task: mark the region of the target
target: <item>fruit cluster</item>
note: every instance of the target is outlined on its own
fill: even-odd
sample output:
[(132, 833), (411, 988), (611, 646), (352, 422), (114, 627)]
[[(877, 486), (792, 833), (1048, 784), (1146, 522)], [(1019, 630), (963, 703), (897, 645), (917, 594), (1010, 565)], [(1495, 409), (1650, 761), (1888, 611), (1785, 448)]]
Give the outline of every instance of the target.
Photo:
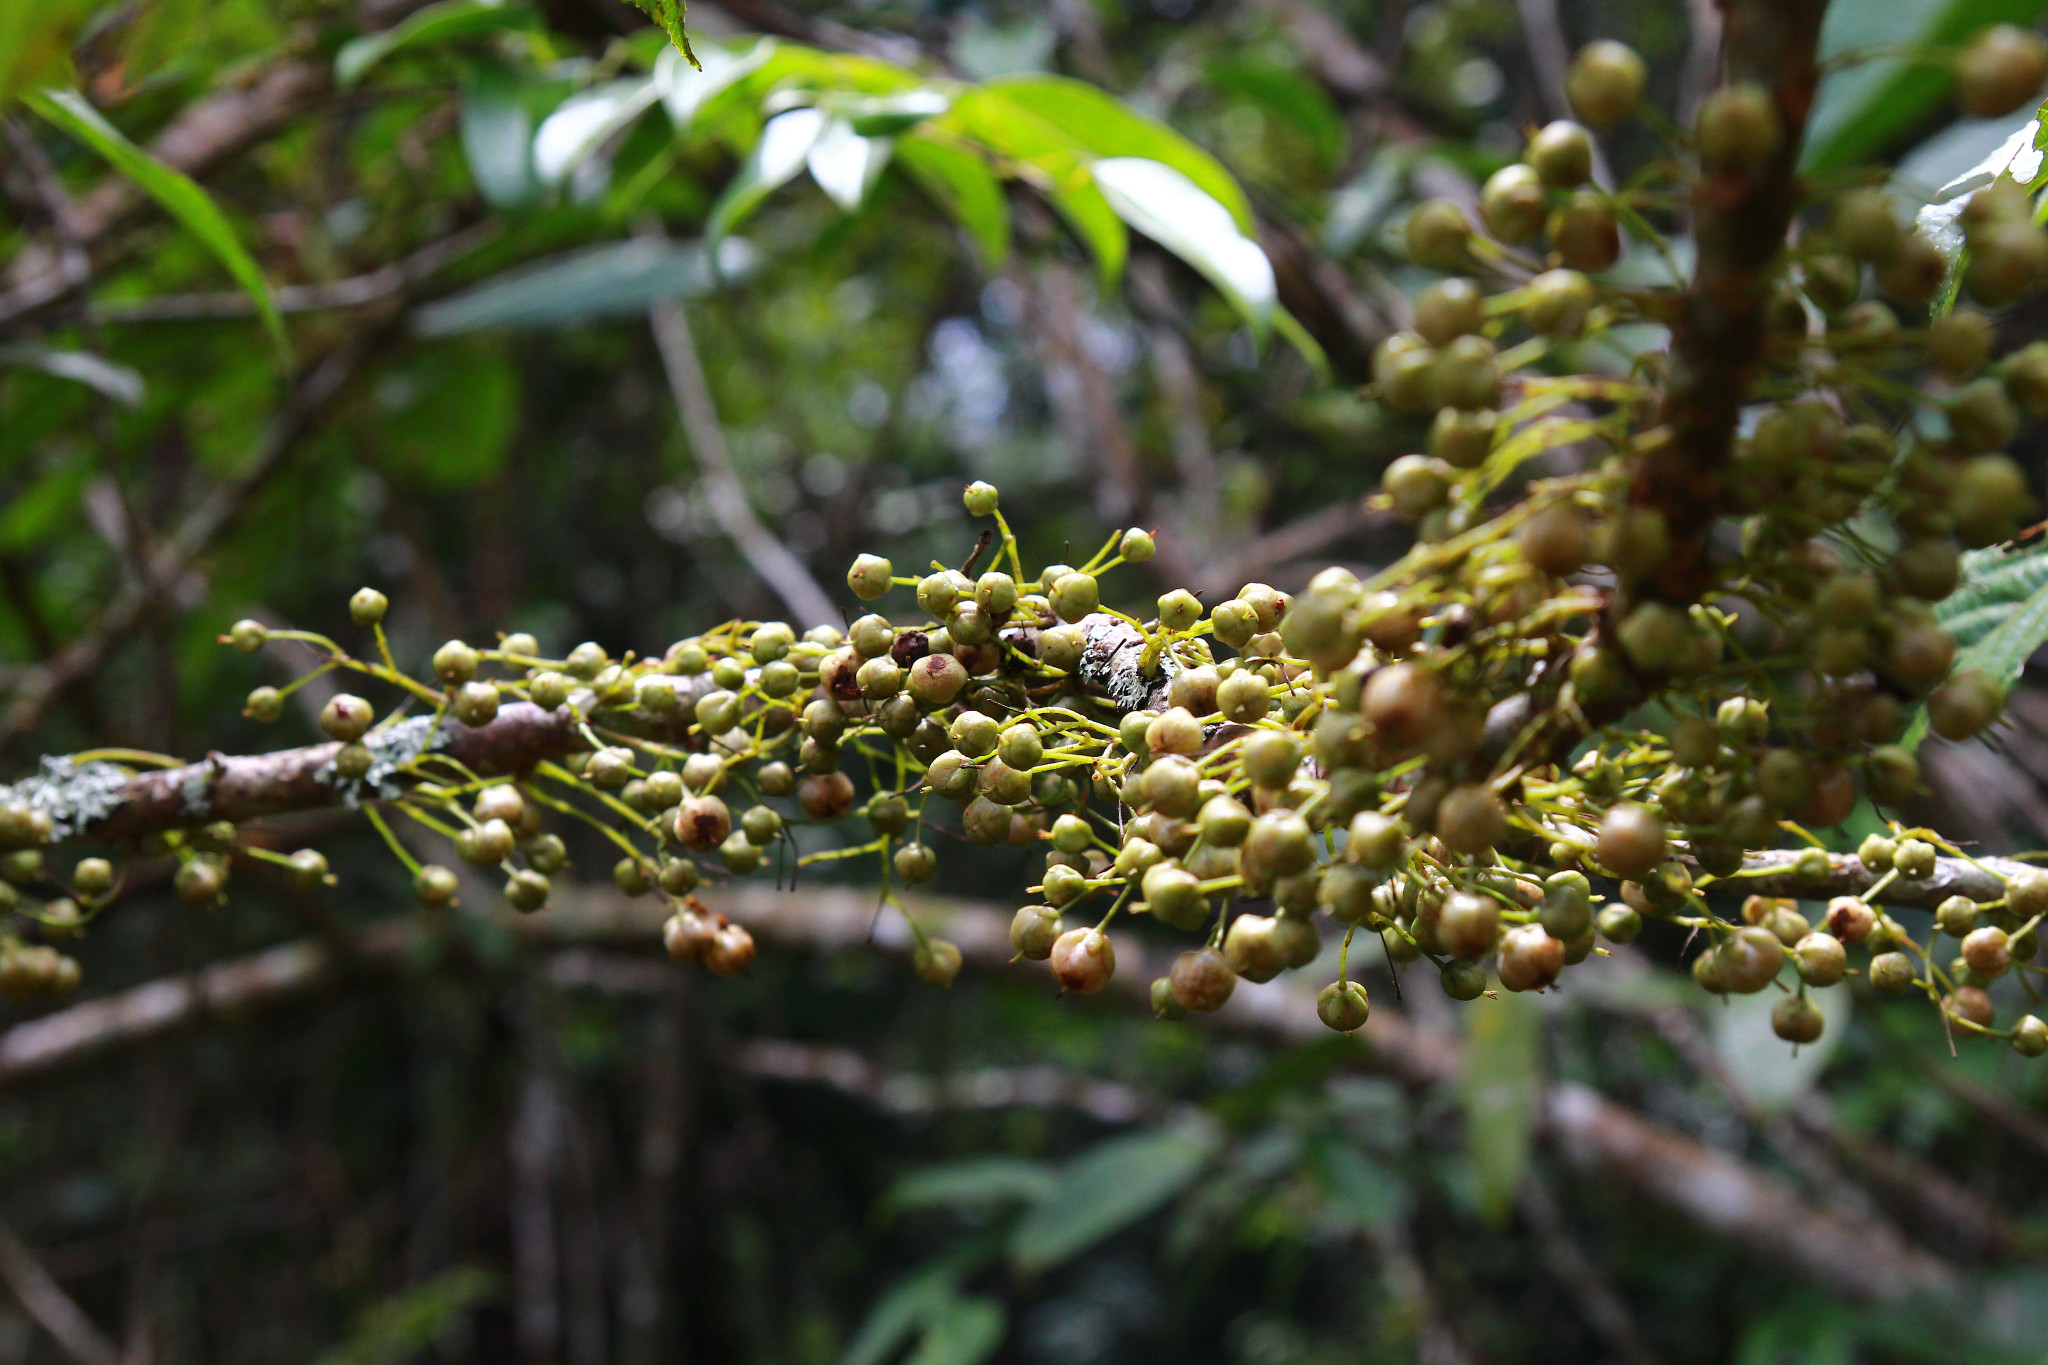
[[(1416, 524), (1416, 548), (1367, 580), (1333, 566), (1293, 596), (1256, 582), (1212, 606), (1176, 588), (1140, 619), (1104, 606), (1100, 575), (1155, 552), (1146, 530), (1116, 534), (1086, 563), (1027, 570), (993, 486), (970, 485), (965, 508), (993, 525), (964, 564), (910, 575), (862, 554), (845, 579), (861, 603), (914, 595), (916, 609), (802, 631), (776, 621), (733, 621), (642, 659), (586, 643), (554, 659), (528, 634), (435, 650), (429, 682), (399, 671), (382, 634), (385, 597), (365, 588), (349, 604), (377, 651), (361, 659), (327, 637), (242, 621), (225, 638), (244, 652), (285, 640), (398, 692), (395, 710), (344, 692), (319, 717), (333, 744), (319, 779), (360, 798), (430, 908), (453, 903), (459, 878), (393, 836), (385, 811), (446, 839), (461, 862), (499, 870), (514, 908), (541, 910), (569, 851), (550, 819), (591, 825), (616, 847), (618, 888), (671, 899), (668, 950), (720, 973), (745, 967), (754, 943), (695, 899), (705, 878), (872, 858), (884, 903), (935, 874), (935, 828), (977, 844), (1044, 848), (1044, 873), (1011, 927), (1013, 946), (1075, 994), (1102, 991), (1117, 967), (1110, 923), (1142, 914), (1196, 939), (1150, 994), (1161, 1016), (1220, 1008), (1241, 978), (1262, 982), (1323, 955), (1322, 918), (1342, 927), (1337, 978), (1317, 1000), (1325, 1023), (1349, 1032), (1370, 1012), (1347, 951), (1361, 929), (1396, 963), (1428, 958), (1450, 997), (1539, 989), (1658, 918), (1693, 930), (1695, 979), (1710, 992), (1786, 991), (1774, 1015), (1781, 1037), (1811, 1042), (1822, 1022), (1808, 995), (1850, 976), (1852, 947), (1877, 989), (1925, 992), (1955, 1031), (2001, 1036), (2030, 1056), (2048, 1049), (2048, 1029), (2030, 1015), (2000, 1030), (1985, 985), (2034, 965), (2048, 874), (2016, 873), (1995, 900), (1944, 904), (1935, 931), (1961, 941), (1951, 962), (1878, 908), (1893, 881), (1922, 879), (1952, 844), (1894, 822), (1859, 851), (1876, 884), (1809, 923), (1793, 902), (1739, 894), (1752, 852), (1814, 843), (1793, 869), (1819, 883), (1830, 870), (1808, 828), (1841, 824), (1861, 799), (1892, 808), (1920, 786), (1909, 729), (1968, 739), (1998, 719), (2002, 681), (1963, 670), (1929, 606), (1957, 586), (1960, 549), (2011, 537), (2030, 497), (2007, 446), (2025, 416), (2048, 414), (2048, 342), (2001, 355), (1990, 315), (2040, 281), (2048, 247), (2023, 188), (2001, 179), (1961, 208), (1962, 262), (1901, 223), (1885, 190), (1848, 181), (1788, 206), (1785, 249), (1739, 282), (1760, 318), (1737, 392), (1710, 394), (1682, 344), (1641, 354), (1626, 374), (1582, 371), (1575, 345), (1629, 323), (1687, 331), (1701, 305), (1675, 266), (1668, 286), (1600, 278), (1629, 249), (1673, 253), (1661, 233), (1692, 193), (1699, 214), (1785, 173), (1791, 142), (1772, 92), (1738, 83), (1710, 96), (1665, 177), (1600, 188), (1593, 135), (1637, 112), (1646, 77), (1634, 52), (1604, 41), (1579, 53), (1567, 86), (1578, 120), (1552, 123), (1484, 186), (1477, 227), (1450, 201), (1420, 204), (1404, 229), (1415, 264), (1440, 273), (1375, 359), (1375, 399), (1413, 418), (1421, 450), (1388, 466), (1379, 500)], [(2038, 38), (1999, 28), (1956, 58), (1967, 105), (2010, 109), (2040, 85), (2048, 58)], [(514, 704), (558, 727), (561, 752), (499, 773), (469, 768), (434, 736), (506, 725)], [(220, 897), (233, 826), (154, 836), (189, 901)], [(45, 812), (0, 805), (8, 887), (40, 878)], [(91, 916), (114, 891), (112, 869), (79, 863), (63, 898), (33, 911), (53, 933)], [(950, 983), (961, 953), (912, 922), (921, 976)], [(17, 947), (0, 956), (0, 991), (66, 975)], [(267, 856), (302, 886), (329, 879), (319, 853)], [(247, 715), (274, 720), (299, 681), (249, 694)], [(832, 847), (795, 850), (798, 825), (862, 830)]]

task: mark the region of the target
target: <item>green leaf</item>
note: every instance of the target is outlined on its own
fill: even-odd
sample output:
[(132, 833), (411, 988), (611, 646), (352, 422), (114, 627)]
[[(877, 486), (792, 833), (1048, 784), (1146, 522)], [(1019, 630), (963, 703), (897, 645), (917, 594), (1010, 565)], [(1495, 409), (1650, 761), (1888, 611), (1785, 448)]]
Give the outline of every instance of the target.
[(694, 70), (685, 67), (679, 55), (666, 53), (656, 67), (656, 78), (663, 83), (662, 101), (678, 134), (689, 131), (701, 109), (712, 99), (763, 67), (777, 49), (772, 39), (759, 38), (735, 45), (709, 44)]
[(1034, 75), (998, 78), (985, 83), (984, 90), (1029, 111), (1097, 157), (1136, 157), (1166, 163), (1225, 207), (1244, 234), (1257, 231), (1249, 201), (1232, 175), (1212, 156), (1164, 124), (1148, 118), (1095, 86), (1065, 77)]
[(897, 1284), (873, 1305), (841, 1359), (840, 1365), (881, 1365), (906, 1343), (919, 1326), (955, 1299), (960, 1267), (949, 1261), (927, 1269)]
[(0, 364), (35, 369), (47, 374), (83, 384), (128, 407), (138, 407), (144, 395), (145, 385), (142, 375), (129, 366), (110, 361), (92, 352), (58, 349), (30, 342), (0, 346)]
[(533, 171), (544, 185), (558, 186), (603, 145), (634, 122), (662, 96), (662, 85), (656, 77), (646, 76), (609, 81), (572, 95), (544, 120), (534, 138), (532, 156)]
[(1007, 1316), (1000, 1304), (987, 1296), (953, 1297), (938, 1306), (928, 1316), (924, 1335), (915, 1351), (907, 1359), (904, 1365), (979, 1365), (1002, 1345)]
[(714, 241), (730, 233), (750, 216), (767, 197), (805, 168), (809, 155), (828, 124), (828, 116), (816, 108), (798, 108), (781, 113), (768, 121), (748, 158), (720, 196), (707, 221), (706, 237)]
[(906, 1176), (896, 1182), (880, 1202), (882, 1211), (891, 1212), (934, 1207), (984, 1207), (1015, 1202), (1034, 1202), (1050, 1197), (1059, 1187), (1059, 1178), (1047, 1164), (1012, 1157), (992, 1156), (927, 1168)]
[(1266, 329), (1277, 300), (1277, 286), (1270, 262), (1258, 243), (1240, 232), (1228, 209), (1178, 169), (1160, 161), (1136, 157), (1110, 157), (1095, 162), (1091, 173), (1106, 199), (1125, 222), (1174, 253), (1208, 279), (1261, 334)]
[(951, 95), (938, 89), (923, 88), (885, 96), (866, 96), (850, 100), (835, 100), (830, 103), (833, 112), (846, 119), (855, 132), (871, 137), (894, 136), (907, 132), (927, 119), (943, 113), (951, 105)]
[(915, 133), (897, 142), (897, 157), (923, 188), (974, 237), (988, 269), (998, 268), (1006, 261), (1010, 247), (1010, 220), (1002, 186), (987, 162), (975, 153)]
[(696, 299), (713, 291), (720, 283), (741, 280), (754, 269), (755, 253), (743, 239), (720, 242), (715, 273), (702, 245), (636, 239), (574, 250), (519, 266), (415, 311), (413, 329), (422, 336), (437, 337), (489, 328), (562, 328), (602, 318), (640, 314), (656, 299)]
[[(1849, 166), (1878, 157), (1939, 110), (1953, 84), (1945, 63), (1889, 56), (1836, 69), (1822, 81), (1808, 125), (1801, 167), (1809, 173)], [(1957, 44), (1986, 26), (2007, 21), (2029, 27), (2048, 5), (2048, 0), (1837, 0), (1828, 7), (1821, 41), (1823, 59), (1834, 59), (1853, 52), (1884, 49), (1909, 50)]]
[(1480, 1212), (1497, 1225), (1506, 1221), (1526, 1172), (1542, 1083), (1541, 1068), (1540, 1009), (1534, 996), (1502, 992), (1500, 998), (1468, 1010), (1467, 1042), (1456, 1088), (1464, 1120), (1466, 1150), (1473, 1164)]
[(1137, 1133), (1103, 1142), (1075, 1159), (1061, 1173), (1058, 1185), (1030, 1208), (1010, 1239), (1011, 1257), (1020, 1270), (1031, 1274), (1057, 1266), (1160, 1207), (1194, 1180), (1215, 1152), (1216, 1136), (1208, 1127), (1190, 1126)]
[(531, 201), (540, 189), (532, 164), (533, 119), (525, 101), (526, 87), (511, 71), (496, 63), (475, 63), (464, 86), (460, 106), (460, 139), (472, 176), (483, 196), (497, 208), (515, 207)]
[(1958, 587), (1933, 607), (1934, 618), (1962, 646), (1973, 644), (2014, 612), (2041, 587), (2048, 584), (2048, 540), (2017, 547), (1998, 546), (1966, 552), (1961, 558)]
[(29, 105), (56, 127), (91, 148), (178, 219), (223, 264), (239, 286), (250, 295), (280, 353), (289, 356), (289, 346), (268, 285), (256, 263), (242, 245), (226, 215), (194, 180), (163, 164), (112, 126), (77, 91), (49, 89), (27, 95)]
[[(2028, 659), (2048, 638), (2048, 584), (2044, 584), (2008, 607), (2004, 601), (1991, 600), (1953, 615), (1955, 619), (1973, 618), (1972, 627), (1996, 613), (2003, 617), (1957, 654), (1952, 671), (1983, 670), (2006, 685), (2018, 678)], [(2038, 546), (2025, 556), (2014, 556), (2014, 562), (1986, 572), (1985, 578), (2011, 589), (2030, 580), (2035, 571), (2031, 561), (2043, 552)], [(1917, 705), (1904, 737), (1898, 742), (1909, 751), (1914, 751), (1926, 736), (1928, 725), (1925, 703)], [(1937, 619), (1949, 624), (1943, 609), (1961, 595), (1984, 586), (1967, 583), (1936, 609)]]
[(38, 86), (71, 80), (71, 49), (78, 31), (100, 6), (99, 0), (19, 0), (9, 4), (0, 4), (0, 108), (10, 104), (15, 96)]
[(419, 10), (390, 29), (353, 39), (341, 47), (335, 58), (335, 79), (343, 88), (354, 84), (385, 57), (406, 49), (422, 48), (503, 30), (535, 27), (536, 15), (529, 6), (507, 0), (440, 0)]
[(649, 15), (668, 38), (676, 51), (694, 68), (701, 69), (701, 64), (691, 48), (685, 27), (686, 0), (629, 0), (638, 8)]
[(846, 120), (835, 117), (828, 121), (806, 155), (806, 165), (814, 181), (845, 213), (857, 211), (890, 156), (894, 144), (890, 138), (861, 136)]
[(962, 95), (945, 114), (931, 121), (936, 133), (959, 137), (980, 145), (1009, 165), (1004, 170), (1021, 176), (1044, 194), (1094, 256), (1105, 288), (1115, 287), (1128, 253), (1128, 231), (1090, 174), (1091, 154), (1085, 145), (1027, 108), (990, 89), (973, 89)]

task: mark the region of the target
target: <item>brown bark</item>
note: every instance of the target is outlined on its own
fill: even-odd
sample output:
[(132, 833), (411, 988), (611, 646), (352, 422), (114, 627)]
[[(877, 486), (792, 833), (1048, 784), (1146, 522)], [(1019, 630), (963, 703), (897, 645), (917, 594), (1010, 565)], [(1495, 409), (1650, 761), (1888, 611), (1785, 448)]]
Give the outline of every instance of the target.
[[(333, 742), (247, 757), (214, 754), (198, 764), (137, 774), (109, 791), (101, 782), (112, 765), (87, 765), (69, 776), (29, 779), (13, 788), (13, 797), (50, 813), (61, 835), (124, 843), (154, 833), (223, 821), (239, 824), (264, 817), (351, 804), (376, 791), (338, 777), (332, 765), (340, 746)], [(438, 731), (438, 743), (420, 743), (394, 727), (388, 749), (373, 742), (373, 753), (395, 758), (414, 752), (442, 753), (485, 775), (524, 773), (543, 760), (562, 758), (580, 744), (574, 720), (566, 709), (550, 712), (525, 701), (505, 704), (491, 723), (474, 728), (451, 724)], [(386, 776), (372, 768), (371, 781)]]
[(1772, 93), (1782, 131), (1777, 153), (1755, 174), (1703, 168), (1693, 192), (1693, 223), (1698, 255), (1694, 278), (1673, 319), (1669, 377), (1658, 416), (1666, 437), (1646, 454), (1637, 472), (1632, 500), (1662, 513), (1671, 532), (1672, 553), (1655, 586), (1674, 601), (1692, 602), (1705, 583), (1707, 533), (1721, 509), (1720, 483), (1743, 406), (1764, 358), (1772, 270), (1799, 202), (1797, 159), (1818, 81), (1817, 42), (1827, 0), (1724, 0), (1726, 65), (1732, 81), (1757, 83)]

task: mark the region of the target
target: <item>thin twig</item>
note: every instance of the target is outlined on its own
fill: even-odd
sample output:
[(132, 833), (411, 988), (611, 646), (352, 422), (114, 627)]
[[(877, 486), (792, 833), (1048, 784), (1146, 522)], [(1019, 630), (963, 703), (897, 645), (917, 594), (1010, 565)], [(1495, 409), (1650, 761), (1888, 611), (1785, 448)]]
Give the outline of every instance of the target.
[(1648, 1346), (1620, 1294), (1585, 1252), (1572, 1233), (1547, 1182), (1532, 1172), (1524, 1181), (1518, 1196), (1518, 1207), (1542, 1247), (1546, 1267), (1573, 1302), (1583, 1318), (1623, 1365), (1659, 1365), (1660, 1357)]
[[(278, 312), (293, 313), (361, 307), (399, 294), (501, 235), (501, 224), (486, 220), (431, 242), (401, 259), (364, 274), (322, 284), (279, 287), (271, 292)], [(225, 319), (255, 316), (255, 303), (245, 291), (222, 291), (93, 302), (86, 309), (87, 318), (96, 322), (123, 323)]]
[(715, 520), (752, 568), (774, 590), (802, 627), (830, 624), (842, 615), (802, 562), (762, 524), (751, 507), (732, 462), (707, 379), (681, 303), (667, 299), (650, 306), (649, 317), (670, 391), (697, 465), (699, 481)]
[(25, 1311), (53, 1337), (66, 1354), (80, 1365), (121, 1365), (122, 1355), (116, 1344), (104, 1334), (56, 1282), (8, 1223), (0, 1220), (0, 1275)]

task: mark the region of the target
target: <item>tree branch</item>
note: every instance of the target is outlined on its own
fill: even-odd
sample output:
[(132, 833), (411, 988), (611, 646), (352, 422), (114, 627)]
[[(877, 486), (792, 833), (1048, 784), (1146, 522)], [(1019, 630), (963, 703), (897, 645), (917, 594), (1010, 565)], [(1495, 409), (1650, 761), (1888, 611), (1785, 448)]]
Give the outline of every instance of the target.
[(1773, 95), (1782, 136), (1770, 161), (1753, 172), (1703, 167), (1693, 193), (1694, 232), (1698, 257), (1694, 277), (1673, 321), (1670, 374), (1659, 415), (1667, 437), (1647, 451), (1638, 469), (1632, 501), (1661, 512), (1671, 533), (1672, 553), (1656, 584), (1673, 601), (1692, 602), (1706, 580), (1707, 532), (1723, 504), (1718, 481), (1729, 456), (1740, 412), (1764, 357), (1770, 274), (1800, 200), (1796, 170), (1805, 124), (1818, 83), (1817, 41), (1827, 0), (1725, 0), (1726, 53), (1732, 79), (1760, 84)]
[[(1717, 887), (1746, 894), (1819, 900), (1842, 895), (1865, 896), (1879, 879), (1853, 855), (1828, 853), (1829, 873), (1825, 878), (1805, 878), (1793, 870), (1797, 862), (1808, 855), (1804, 851), (1775, 850), (1747, 855), (1741, 874), (1712, 884)], [(1951, 896), (1960, 895), (1981, 903), (2005, 896), (2003, 879), (2036, 867), (2018, 860), (1999, 857), (1967, 859), (1938, 857), (1934, 872), (1924, 880), (1894, 879), (1875, 899), (1884, 904), (1931, 910)]]
[[(1783, 1182), (1642, 1118), (1584, 1087), (1560, 1083), (1545, 1090), (1545, 1131), (1566, 1157), (1588, 1171), (1614, 1176), (1654, 1200), (1854, 1301), (1894, 1301), (1952, 1284), (1956, 1273), (1947, 1264), (1912, 1247), (1887, 1225), (1814, 1207)], [(348, 959), (370, 966), (399, 962), (431, 932), (423, 916), (389, 920), (355, 939), (347, 957), (333, 944), (310, 940), (61, 1010), (0, 1033), (0, 1088), (75, 1064), (107, 1047), (140, 1042), (212, 1014), (226, 1016), (311, 992), (334, 978)], [(876, 917), (872, 895), (849, 887), (786, 892), (750, 883), (733, 883), (712, 894), (713, 907), (768, 944), (797, 952), (879, 951), (908, 958), (917, 940), (902, 916)], [(658, 940), (666, 906), (591, 888), (561, 888), (549, 913), (531, 916), (497, 912), (508, 933), (531, 946), (614, 945), (644, 949)], [(1363, 1061), (1414, 1088), (1432, 1088), (1456, 1077), (1462, 1059), (1455, 1041), (1382, 1004), (1361, 1031)], [(1013, 970), (1007, 913), (990, 906), (911, 896), (905, 903), (927, 933), (943, 934), (977, 970)], [(1263, 985), (1241, 984), (1214, 1024), (1292, 1044), (1330, 1037), (1303, 1002), (1304, 990), (1291, 978)], [(1121, 937), (1112, 989), (1147, 1009), (1150, 979), (1169, 969), (1172, 950)]]
[(842, 615), (802, 562), (762, 524), (753, 511), (732, 462), (712, 396), (682, 305), (669, 299), (650, 306), (649, 317), (672, 396), (698, 468), (699, 480), (715, 519), (752, 568), (776, 592), (801, 627), (833, 623)]
[[(425, 245), (399, 260), (363, 274), (327, 283), (279, 287), (272, 291), (273, 302), (281, 314), (361, 307), (397, 295), (501, 235), (501, 224), (487, 219)], [(89, 320), (98, 323), (128, 323), (225, 319), (255, 316), (255, 303), (245, 291), (220, 291), (92, 302), (85, 311)]]
[(122, 1365), (122, 1352), (67, 1295), (8, 1224), (0, 1220), (0, 1276), (27, 1313), (54, 1338), (63, 1351), (80, 1365)]

